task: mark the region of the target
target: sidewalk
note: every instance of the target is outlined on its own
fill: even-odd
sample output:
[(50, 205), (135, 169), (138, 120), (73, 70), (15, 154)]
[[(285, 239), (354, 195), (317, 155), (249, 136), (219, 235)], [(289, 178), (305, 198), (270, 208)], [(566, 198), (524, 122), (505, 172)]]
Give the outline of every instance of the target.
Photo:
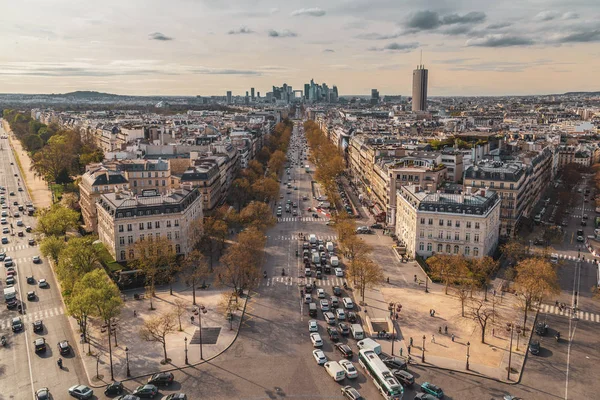
[(46, 208), (52, 205), (52, 200), (51, 193), (46, 182), (41, 177), (36, 177), (34, 173), (31, 169), (31, 160), (27, 152), (22, 147), (21, 143), (16, 138), (10, 129), (8, 122), (3, 119), (3, 129), (7, 132), (10, 144), (14, 151), (17, 160), (17, 164), (21, 172), (21, 176), (23, 180), (27, 191), (34, 205), (37, 209)]
[[(153, 302), (154, 310), (149, 310), (149, 299), (135, 300), (134, 293), (144, 293), (143, 289), (123, 293), (124, 307), (116, 324), (116, 345), (114, 335), (112, 341), (113, 372), (115, 380), (123, 381), (159, 372), (185, 368), (186, 345), (189, 365), (194, 365), (205, 362), (216, 357), (229, 348), (237, 337), (241, 320), (245, 311), (247, 298), (245, 294), (239, 300), (238, 307), (231, 322), (226, 318), (223, 303), (223, 293), (230, 293), (229, 288), (200, 290), (196, 290), (196, 303), (206, 307), (207, 313), (202, 315), (202, 361), (200, 355), (199, 314), (194, 314), (195, 308), (192, 304), (192, 296), (191, 289), (182, 285), (174, 288), (173, 295), (169, 294), (168, 287), (158, 289)], [(77, 343), (78, 352), (81, 356), (86, 374), (91, 387), (102, 387), (111, 382), (107, 332), (100, 321), (91, 321), (90, 326), (90, 344)], [(174, 303), (175, 299), (182, 299), (189, 305), (181, 318), (182, 331), (177, 330), (166, 337), (167, 355), (170, 360), (166, 365), (162, 363), (164, 356), (162, 344), (157, 342), (147, 342), (140, 338), (139, 332), (144, 320), (175, 310)], [(69, 319), (73, 331), (79, 333), (79, 327), (73, 317)], [(129, 368), (131, 373), (131, 378), (127, 378), (127, 356), (124, 349), (128, 349)], [(90, 345), (92, 355), (88, 354)], [(138, 315), (134, 317), (134, 309)]]

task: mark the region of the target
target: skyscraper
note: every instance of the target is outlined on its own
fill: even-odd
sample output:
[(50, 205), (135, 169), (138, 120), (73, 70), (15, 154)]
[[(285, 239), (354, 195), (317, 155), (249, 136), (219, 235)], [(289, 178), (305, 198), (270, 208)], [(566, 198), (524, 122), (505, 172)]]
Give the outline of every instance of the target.
[(255, 97), (255, 88), (251, 88), (251, 97), (253, 101)]
[(371, 96), (370, 103), (374, 105), (379, 103), (379, 97), (380, 99), (379, 93), (377, 89), (372, 89), (371, 92)]
[(420, 64), (422, 65), (417, 66), (417, 69), (413, 70), (413, 76), (412, 99), (412, 111), (426, 111), (427, 107), (427, 97), (428, 75), (428, 70), (424, 68), (424, 65)]
[(232, 91), (227, 91), (227, 104), (232, 104)]
[(304, 96), (305, 100), (308, 100), (309, 98), (310, 86), (311, 85), (307, 83), (305, 84), (304, 85)]

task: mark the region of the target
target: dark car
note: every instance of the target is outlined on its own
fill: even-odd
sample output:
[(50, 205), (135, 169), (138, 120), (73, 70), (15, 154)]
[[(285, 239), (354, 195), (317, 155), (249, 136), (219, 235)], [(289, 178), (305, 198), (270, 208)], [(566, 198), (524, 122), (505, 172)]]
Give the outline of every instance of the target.
[(313, 289), (313, 285), (309, 283), (305, 285), (305, 289), (304, 289), (306, 293), (312, 293)]
[(60, 354), (64, 355), (69, 354), (70, 350), (70, 346), (67, 340), (63, 340), (58, 343), (58, 347)]
[(42, 320), (37, 320), (33, 322), (33, 330), (34, 332), (38, 332), (43, 331), (43, 324)]
[(535, 331), (537, 335), (543, 336), (547, 333), (548, 329), (548, 325), (544, 322), (539, 322), (536, 324)]
[(158, 393), (158, 389), (155, 385), (149, 384), (145, 385), (138, 386), (134, 391), (133, 394), (141, 398), (153, 398)]
[(168, 386), (169, 385), (173, 382), (174, 376), (172, 373), (159, 373), (152, 375), (148, 380), (148, 384)]
[(389, 368), (392, 369), (407, 370), (407, 363), (402, 359), (398, 357), (389, 357), (384, 359), (383, 360), (384, 364)]
[(436, 397), (430, 394), (426, 393), (417, 393), (414, 398), (414, 400), (436, 400)]
[(35, 282), (35, 280), (33, 276), (27, 276), (26, 279), (27, 283), (30, 284), (34, 284)]
[(29, 291), (27, 294), (27, 299), (31, 301), (36, 299), (36, 296), (35, 291)]
[(338, 286), (334, 286), (333, 289), (333, 294), (336, 296), (341, 296), (341, 288)]
[(353, 356), (353, 352), (350, 346), (346, 344), (339, 343), (335, 345), (337, 349), (344, 357), (348, 358), (352, 358)]
[(338, 325), (338, 329), (341, 335), (344, 336), (350, 335), (349, 334), (349, 328), (348, 324), (344, 323), (345, 322), (340, 322)]
[(117, 400), (140, 400), (140, 397), (131, 394), (127, 394), (125, 395), (121, 395), (114, 399)]
[(540, 344), (539, 340), (532, 340), (529, 346), (529, 352), (534, 355), (538, 355), (540, 351)]
[(356, 389), (351, 386), (345, 386), (341, 388), (341, 392), (344, 397), (351, 400), (364, 400), (364, 399)]
[(45, 387), (37, 390), (35, 396), (36, 400), (50, 400), (51, 398), (50, 392), (48, 388), (46, 387)]
[(425, 393), (427, 393), (434, 396), (438, 399), (443, 399), (444, 395), (443, 390), (439, 387), (435, 385), (428, 382), (424, 382), (421, 386), (421, 390)]
[(116, 381), (111, 383), (106, 387), (106, 388), (104, 392), (105, 395), (121, 395), (124, 389), (122, 382)]
[(358, 319), (357, 320), (357, 315), (355, 312), (351, 311), (350, 311), (346, 313), (346, 318), (349, 323), (356, 323)]
[(187, 400), (187, 395), (184, 393), (173, 393), (164, 397), (162, 400)]
[(41, 352), (45, 352), (46, 350), (46, 346), (45, 339), (43, 338), (39, 338), (34, 341), (35, 351), (36, 353)]
[(405, 370), (397, 369), (391, 371), (394, 375), (403, 386), (411, 386), (415, 381), (414, 376)]
[(332, 327), (327, 327), (327, 332), (330, 338), (333, 342), (337, 342), (340, 340), (340, 336), (339, 333), (336, 328)]
[(370, 226), (371, 229), (383, 229), (383, 225), (379, 223), (375, 223)]

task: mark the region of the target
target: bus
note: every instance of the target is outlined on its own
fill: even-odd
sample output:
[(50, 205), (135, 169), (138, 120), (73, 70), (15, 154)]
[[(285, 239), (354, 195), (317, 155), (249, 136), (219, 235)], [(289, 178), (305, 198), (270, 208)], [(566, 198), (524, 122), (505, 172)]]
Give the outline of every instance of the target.
[(400, 400), (403, 396), (403, 387), (375, 352), (370, 349), (363, 349), (359, 351), (359, 363), (364, 368), (375, 384), (379, 391), (386, 400)]

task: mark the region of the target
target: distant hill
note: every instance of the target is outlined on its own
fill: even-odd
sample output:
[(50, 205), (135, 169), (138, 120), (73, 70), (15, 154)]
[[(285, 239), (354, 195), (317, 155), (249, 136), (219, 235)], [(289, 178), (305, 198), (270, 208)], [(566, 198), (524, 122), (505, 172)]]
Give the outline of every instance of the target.
[(593, 91), (591, 92), (586, 91), (582, 92), (569, 92), (562, 94), (565, 95), (600, 95), (600, 91)]
[(118, 97), (122, 97), (119, 95), (99, 92), (93, 91), (76, 91), (74, 92), (66, 93), (59, 96), (70, 97), (89, 98)]

